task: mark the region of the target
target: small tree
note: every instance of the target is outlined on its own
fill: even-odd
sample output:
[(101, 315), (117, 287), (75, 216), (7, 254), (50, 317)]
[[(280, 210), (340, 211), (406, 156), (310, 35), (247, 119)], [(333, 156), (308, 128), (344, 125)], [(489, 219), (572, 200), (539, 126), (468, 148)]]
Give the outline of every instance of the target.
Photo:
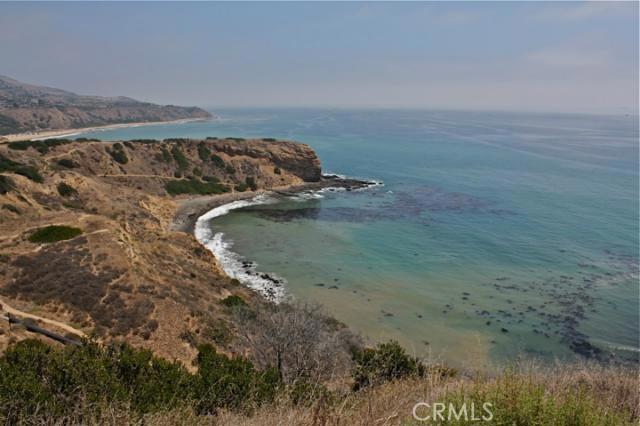
[(370, 348), (358, 349), (353, 352), (353, 359), (355, 366), (352, 374), (354, 379), (354, 391), (368, 386), (394, 380), (413, 375), (423, 375), (425, 371), (425, 366), (416, 358), (409, 356), (403, 347), (396, 341), (388, 341), (390, 342), (380, 344), (374, 349)]
[(318, 305), (298, 302), (294, 304), (263, 304), (252, 309), (241, 307), (234, 309), (240, 337), (248, 347), (257, 366), (263, 368), (274, 366), (282, 380), (287, 383), (325, 379), (347, 371), (351, 365), (349, 354), (353, 348), (360, 345), (360, 341), (345, 327), (326, 316)]

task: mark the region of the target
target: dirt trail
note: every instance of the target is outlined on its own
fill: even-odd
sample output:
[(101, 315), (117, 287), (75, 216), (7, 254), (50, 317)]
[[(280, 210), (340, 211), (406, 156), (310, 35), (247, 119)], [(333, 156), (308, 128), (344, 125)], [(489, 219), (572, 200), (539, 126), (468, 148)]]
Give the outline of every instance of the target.
[(35, 315), (24, 312), (16, 309), (7, 304), (4, 300), (0, 299), (0, 312), (2, 312), (21, 317), (40, 321), (44, 323), (49, 324), (81, 337), (88, 337), (85, 333), (70, 326), (64, 323), (58, 321), (45, 318)]

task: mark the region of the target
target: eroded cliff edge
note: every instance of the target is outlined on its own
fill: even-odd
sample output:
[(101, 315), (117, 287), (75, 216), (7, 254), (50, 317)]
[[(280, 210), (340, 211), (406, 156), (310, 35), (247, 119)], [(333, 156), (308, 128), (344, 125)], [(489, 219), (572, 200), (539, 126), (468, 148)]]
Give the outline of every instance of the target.
[[(70, 325), (101, 340), (123, 338), (135, 345), (146, 347), (164, 357), (189, 363), (195, 354), (194, 342), (202, 335), (218, 335), (224, 332), (227, 313), (219, 302), (233, 293), (250, 300), (258, 297), (222, 273), (212, 255), (188, 233), (176, 231), (171, 226), (178, 207), (184, 200), (221, 194), (225, 197), (265, 190), (286, 190), (307, 185), (322, 185), (320, 162), (314, 151), (307, 145), (282, 141), (209, 138), (205, 140), (176, 139), (115, 142), (56, 140), (0, 144), (0, 299), (15, 308)], [(82, 234), (71, 239), (50, 243), (35, 243), (28, 240), (34, 231), (52, 225), (70, 226), (81, 230)], [(12, 339), (21, 338), (20, 334), (0, 334), (0, 350)], [(224, 351), (224, 338), (219, 343)]]

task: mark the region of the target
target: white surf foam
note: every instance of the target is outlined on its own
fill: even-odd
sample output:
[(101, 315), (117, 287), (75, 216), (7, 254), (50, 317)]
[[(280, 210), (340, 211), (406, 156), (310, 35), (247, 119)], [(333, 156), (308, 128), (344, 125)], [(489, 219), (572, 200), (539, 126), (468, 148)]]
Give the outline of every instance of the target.
[(214, 218), (228, 214), (232, 210), (253, 205), (271, 204), (278, 201), (265, 195), (259, 195), (249, 200), (239, 200), (214, 208), (197, 219), (193, 233), (197, 240), (213, 253), (227, 275), (238, 280), (245, 285), (259, 293), (267, 299), (277, 303), (285, 299), (285, 280), (271, 273), (267, 274), (256, 271), (257, 264), (250, 262), (231, 250), (234, 242), (225, 240), (222, 232), (214, 233), (209, 222)]

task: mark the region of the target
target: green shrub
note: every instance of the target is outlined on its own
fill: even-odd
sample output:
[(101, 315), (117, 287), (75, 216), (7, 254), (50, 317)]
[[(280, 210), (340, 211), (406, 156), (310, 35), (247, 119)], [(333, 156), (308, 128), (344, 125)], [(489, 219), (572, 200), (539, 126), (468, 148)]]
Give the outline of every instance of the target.
[(8, 176), (0, 175), (0, 194), (5, 194), (14, 189), (15, 188), (15, 184), (14, 183)]
[(193, 172), (192, 172), (194, 176), (198, 176), (198, 177), (202, 176), (202, 170), (200, 168), (196, 167), (194, 167)]
[(410, 357), (398, 342), (394, 341), (380, 344), (375, 348), (356, 349), (353, 353), (352, 357), (355, 366), (352, 374), (354, 381), (353, 387), (355, 391), (369, 386), (414, 375), (423, 375), (425, 371), (425, 366), (416, 358)]
[(135, 148), (134, 144), (130, 141), (124, 141), (123, 143), (127, 148), (131, 149), (135, 149)]
[(162, 146), (161, 149), (161, 157), (163, 162), (167, 163), (171, 162), (172, 158), (171, 154), (170, 153), (165, 146)]
[(125, 403), (138, 412), (142, 413), (174, 407), (180, 401), (192, 396), (194, 378), (181, 366), (153, 356), (150, 351), (134, 349), (125, 344), (102, 347), (94, 343), (86, 343), (82, 346), (68, 346), (62, 349), (56, 349), (36, 340), (24, 340), (10, 347), (0, 359), (0, 416), (9, 424), (18, 423), (21, 416), (27, 416), (36, 412), (50, 419), (74, 413), (81, 399), (88, 403), (117, 402)]
[(243, 142), (247, 140), (245, 138), (235, 137), (227, 137), (224, 139), (229, 140), (231, 140), (237, 142)]
[(274, 138), (262, 138), (263, 141), (270, 142), (274, 142), (277, 140)]
[(209, 160), (211, 154), (209, 149), (204, 143), (200, 143), (199, 145), (198, 143), (198, 154), (200, 159), (205, 162)]
[(60, 195), (64, 197), (68, 197), (72, 196), (77, 195), (77, 191), (72, 187), (64, 182), (60, 182), (57, 186), (57, 190)]
[(257, 185), (254, 177), (246, 177), (245, 182), (246, 184), (252, 191), (256, 191), (257, 189)]
[(122, 144), (118, 143), (114, 143), (111, 150), (107, 148), (107, 151), (113, 159), (115, 161), (121, 164), (127, 164), (128, 162), (128, 158), (124, 148)]
[(77, 166), (77, 164), (72, 160), (67, 158), (63, 158), (58, 160), (57, 159), (57, 164), (63, 167), (71, 169), (72, 168), (76, 168)]
[(27, 150), (28, 148), (32, 148), (39, 152), (39, 153), (44, 154), (48, 152), (50, 148), (62, 145), (71, 143), (73, 141), (66, 139), (46, 139), (48, 140), (30, 141), (31, 140), (24, 141), (20, 141), (10, 142), (8, 145), (9, 148), (15, 150)]
[(92, 138), (81, 137), (75, 139), (75, 142), (100, 142), (100, 139)]
[(202, 179), (203, 180), (207, 182), (217, 182), (221, 181), (215, 176), (203, 176)]
[(274, 174), (281, 175), (281, 169), (279, 167), (275, 167), (274, 170)]
[(210, 159), (214, 166), (218, 167), (219, 168), (225, 168), (225, 163), (223, 159), (219, 156), (216, 154), (212, 154), (210, 158)]
[(234, 190), (237, 192), (245, 192), (248, 188), (248, 187), (245, 183), (242, 183), (235, 185)]
[(29, 236), (28, 241), (35, 243), (50, 243), (70, 239), (82, 234), (82, 230), (74, 227), (51, 225), (37, 230)]
[(182, 151), (178, 146), (179, 145), (173, 145), (171, 152), (173, 158), (176, 162), (180, 170), (184, 170), (188, 167), (189, 163), (187, 159)]
[(197, 377), (197, 395), (198, 399), (197, 410), (200, 414), (215, 414), (219, 408), (233, 409), (248, 408), (273, 400), (281, 385), (279, 377), (275, 369), (271, 368), (261, 371), (256, 370), (251, 362), (243, 358), (237, 357), (229, 358), (224, 355), (216, 353), (215, 349), (210, 345), (205, 344), (198, 347), (199, 352), (197, 359), (198, 370)]
[(32, 166), (16, 162), (0, 154), (0, 172), (12, 172), (24, 176), (33, 181), (38, 183), (42, 183), (44, 181), (42, 176), (39, 174), (38, 169)]
[(234, 175), (235, 173), (235, 169), (231, 164), (227, 164), (225, 167), (225, 172), (230, 175)]
[(10, 211), (16, 214), (20, 214), (20, 210), (18, 208), (11, 204), (3, 204), (2, 209)]
[(230, 295), (221, 301), (222, 304), (227, 307), (246, 306), (246, 303), (243, 298), (237, 295)]
[(173, 180), (166, 183), (165, 186), (166, 191), (171, 195), (186, 194), (197, 194), (202, 195), (219, 194), (227, 192), (229, 190), (227, 186), (216, 182), (203, 182), (197, 179), (184, 179), (180, 180)]

